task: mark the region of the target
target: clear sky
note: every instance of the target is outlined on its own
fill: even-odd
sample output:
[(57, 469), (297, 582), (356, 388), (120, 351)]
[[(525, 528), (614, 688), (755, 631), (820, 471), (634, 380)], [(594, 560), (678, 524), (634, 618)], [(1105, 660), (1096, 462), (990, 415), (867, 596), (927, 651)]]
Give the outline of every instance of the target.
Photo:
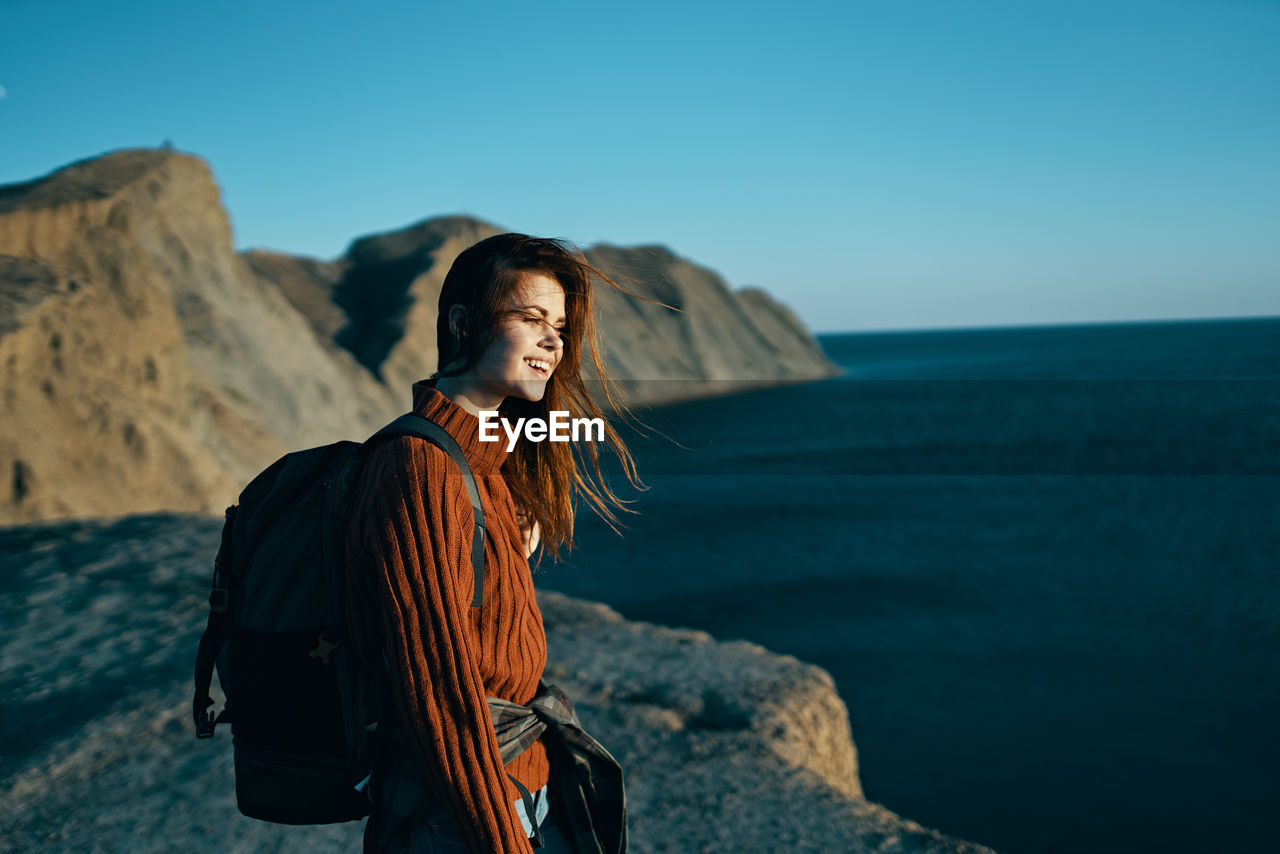
[(731, 286), (761, 285), (792, 306), (815, 331), (1280, 314), (1280, 2), (1273, 0), (1166, 0), (783, 2), (501, 3), (374, 2), (370, 3), (0, 0), (0, 183), (26, 180), (111, 148), (174, 144), (208, 159), (221, 185), (239, 248), (259, 246), (330, 259), (354, 238), (439, 214), (468, 213), (513, 230), (621, 245), (660, 243), (723, 274)]

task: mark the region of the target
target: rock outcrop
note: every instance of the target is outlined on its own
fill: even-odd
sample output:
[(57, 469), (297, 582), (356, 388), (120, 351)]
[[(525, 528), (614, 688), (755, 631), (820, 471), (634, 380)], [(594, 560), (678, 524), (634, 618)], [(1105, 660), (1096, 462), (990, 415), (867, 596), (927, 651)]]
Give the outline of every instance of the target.
[(609, 288), (600, 289), (598, 308), (602, 328), (610, 331), (603, 339), (607, 366), (633, 401), (667, 401), (719, 394), (783, 382), (806, 380), (833, 373), (815, 342), (790, 311), (756, 288), (734, 294), (716, 273), (682, 258), (661, 246), (627, 248), (599, 245), (587, 250), (588, 259), (622, 286), (656, 302), (637, 301)]
[(327, 351), (283, 294), (252, 277), (232, 248), (230, 228), (209, 168), (199, 158), (156, 151), (127, 151), (75, 164), (36, 182), (0, 188), (0, 270), (4, 275), (0, 354), (5, 372), (0, 468), (12, 481), (0, 504), (0, 522), (169, 509), (212, 510), (231, 502), (248, 478), (289, 447), (317, 444), (364, 433), (395, 408), (395, 398), (348, 357)]
[[(205, 617), (210, 555), (216, 550), (220, 519), (165, 515), (11, 527), (0, 531), (0, 617), (7, 629), (0, 637), (0, 690), (6, 698), (6, 719), (0, 737), (0, 847), (8, 851), (228, 851), (333, 852), (359, 850), (360, 823), (311, 827), (276, 826), (241, 817), (235, 809), (229, 732), (197, 742), (191, 721), (191, 665)], [(984, 847), (942, 836), (862, 798), (846, 710), (826, 671), (746, 642), (717, 642), (705, 633), (625, 621), (609, 608), (540, 589), (555, 578), (536, 575), (550, 656), (546, 678), (569, 693), (584, 724), (620, 760), (627, 774), (632, 852), (987, 852)]]
[[(468, 217), (442, 217), (355, 241), (342, 258), (327, 262), (262, 251), (236, 254), (217, 185), (205, 161), (193, 156), (161, 150), (129, 150), (75, 163), (35, 181), (0, 188), (0, 364), (5, 372), (0, 414), (0, 523), (166, 510), (215, 512), (231, 502), (250, 477), (288, 449), (363, 437), (407, 406), (410, 384), (435, 370), (435, 319), (440, 286), (453, 259), (465, 246), (503, 229)], [(659, 249), (601, 247), (589, 251), (591, 259), (630, 288), (682, 309), (679, 313), (600, 289), (600, 331), (610, 369), (627, 381), (632, 402), (704, 395), (754, 385), (816, 378), (835, 372), (794, 316), (757, 289), (733, 294), (715, 274)]]
[[(814, 379), (835, 372), (813, 340), (792, 313), (757, 287), (733, 293), (716, 273), (683, 259), (661, 246), (625, 248), (601, 245), (585, 250), (589, 261), (625, 289), (645, 299), (635, 299), (604, 285), (597, 289), (597, 311), (604, 361), (631, 403), (663, 402), (791, 381)], [(498, 226), (468, 217), (437, 217), (400, 230), (356, 240), (343, 257), (329, 264), (257, 251), (245, 255), (257, 273), (277, 285), (312, 324), (318, 336), (351, 353), (364, 367), (397, 389), (423, 376), (423, 365), (435, 366), (438, 299), (445, 275), (458, 253), (477, 241), (503, 232)]]

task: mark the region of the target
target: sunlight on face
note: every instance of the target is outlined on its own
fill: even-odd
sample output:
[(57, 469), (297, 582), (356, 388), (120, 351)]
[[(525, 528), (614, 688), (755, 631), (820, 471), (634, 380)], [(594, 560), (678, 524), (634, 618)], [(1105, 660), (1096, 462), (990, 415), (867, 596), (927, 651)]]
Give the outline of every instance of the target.
[(476, 368), (477, 376), (495, 396), (520, 398), (531, 402), (543, 399), (547, 383), (563, 357), (563, 329), (566, 323), (564, 290), (557, 280), (541, 272), (527, 272), (522, 277), (521, 284), (508, 302), (509, 314), (497, 339), (489, 346)]

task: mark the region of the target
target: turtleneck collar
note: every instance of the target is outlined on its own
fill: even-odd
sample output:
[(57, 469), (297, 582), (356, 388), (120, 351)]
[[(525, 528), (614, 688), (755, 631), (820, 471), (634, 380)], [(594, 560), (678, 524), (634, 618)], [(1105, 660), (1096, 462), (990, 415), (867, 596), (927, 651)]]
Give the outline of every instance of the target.
[(436, 422), (446, 429), (458, 442), (476, 477), (498, 472), (508, 455), (505, 436), (500, 430), (500, 440), (495, 442), (481, 442), (479, 438), (479, 419), (439, 391), (434, 378), (420, 381), (413, 385), (413, 412)]

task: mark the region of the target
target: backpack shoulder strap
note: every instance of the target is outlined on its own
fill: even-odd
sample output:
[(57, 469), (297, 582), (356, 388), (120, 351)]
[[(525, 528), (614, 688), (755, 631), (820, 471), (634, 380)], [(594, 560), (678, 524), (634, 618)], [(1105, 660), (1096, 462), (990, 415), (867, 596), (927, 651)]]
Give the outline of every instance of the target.
[(429, 419), (410, 413), (399, 417), (373, 435), (365, 445), (386, 437), (413, 436), (427, 440), (444, 450), (461, 470), (466, 488), (474, 513), (474, 523), (471, 553), (471, 560), (474, 572), (474, 593), (472, 606), (481, 607), (483, 600), (484, 551), (485, 522), (483, 510), (474, 476), (464, 453), (455, 438), (442, 427)]
[(218, 551), (214, 560), (214, 575), (209, 599), (210, 611), (205, 631), (199, 642), (194, 678), (195, 684), (193, 711), (198, 739), (213, 737), (215, 724), (231, 721), (231, 712), (226, 708), (215, 718), (208, 710), (215, 704), (209, 692), (217, 655), (226, 641), (230, 630), (228, 571), (226, 564), (232, 560), (231, 537), (237, 506), (227, 507)]

